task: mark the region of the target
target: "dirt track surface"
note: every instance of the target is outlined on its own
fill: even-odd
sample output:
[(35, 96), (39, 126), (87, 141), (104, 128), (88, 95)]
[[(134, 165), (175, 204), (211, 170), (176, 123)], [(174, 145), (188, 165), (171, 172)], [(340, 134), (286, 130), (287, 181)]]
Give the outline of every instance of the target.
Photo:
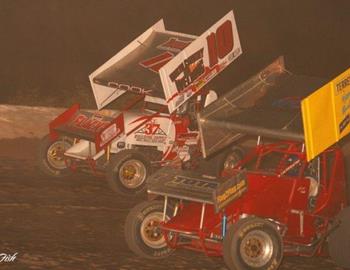
[[(185, 251), (179, 251), (174, 255), (165, 260), (157, 261), (144, 260), (137, 257), (127, 249), (124, 239), (124, 221), (128, 212), (139, 200), (131, 201), (120, 198), (111, 192), (103, 178), (97, 178), (85, 175), (75, 175), (62, 179), (57, 179), (44, 176), (39, 173), (33, 158), (38, 140), (21, 139), (17, 140), (6, 140), (0, 141), (0, 253), (13, 254), (18, 252), (15, 262), (0, 262), (0, 269), (94, 269), (118, 269), (122, 270), (141, 269), (181, 269), (192, 270), (227, 269), (220, 258), (208, 258), (201, 254)], [(327, 258), (295, 258), (285, 258), (280, 269), (314, 269), (329, 270), (342, 269), (337, 267)]]

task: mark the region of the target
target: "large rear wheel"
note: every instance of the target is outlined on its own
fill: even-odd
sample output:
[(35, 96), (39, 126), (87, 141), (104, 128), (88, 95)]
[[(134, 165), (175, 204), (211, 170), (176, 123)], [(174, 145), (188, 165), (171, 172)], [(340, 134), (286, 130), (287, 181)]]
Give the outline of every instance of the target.
[(272, 223), (260, 218), (250, 217), (239, 221), (228, 229), (228, 233), (224, 239), (224, 260), (230, 270), (261, 270), (266, 269), (273, 270), (278, 268), (281, 262), (283, 255), (282, 240), (280, 234)]
[(64, 155), (65, 151), (70, 148), (73, 144), (72, 138), (67, 137), (60, 137), (56, 140), (51, 140), (49, 135), (45, 135), (47, 136), (43, 137), (40, 143), (38, 153), (38, 164), (40, 171), (47, 175), (57, 177), (63, 177), (68, 175), (71, 171), (67, 165), (67, 161)]
[[(167, 246), (165, 239), (159, 226), (163, 219), (163, 203), (159, 201), (146, 201), (148, 202), (143, 202), (132, 209), (128, 214), (125, 225), (125, 239), (129, 249), (139, 256), (150, 259), (159, 259), (170, 255), (174, 250)], [(168, 207), (166, 215), (166, 221), (170, 218), (172, 209)]]

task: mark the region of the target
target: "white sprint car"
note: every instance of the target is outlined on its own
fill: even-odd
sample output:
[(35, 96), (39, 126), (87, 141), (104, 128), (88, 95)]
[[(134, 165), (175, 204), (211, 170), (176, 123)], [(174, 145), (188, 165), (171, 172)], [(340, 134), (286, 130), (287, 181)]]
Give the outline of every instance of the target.
[[(49, 124), (49, 134), (43, 138), (39, 152), (39, 165), (42, 171), (50, 175), (60, 177), (72, 171), (87, 169), (95, 173), (106, 172), (107, 178), (113, 190), (125, 195), (132, 195), (145, 191), (145, 180), (155, 167), (171, 163), (185, 167), (194, 167), (201, 156), (199, 133), (197, 129), (196, 112), (217, 98), (215, 92), (202, 89), (206, 84), (239, 56), (242, 52), (233, 12), (231, 11), (206, 31), (200, 37), (165, 30), (162, 19), (148, 29), (89, 76), (98, 111), (82, 111), (77, 103), (60, 115)], [(234, 161), (239, 155), (236, 149), (225, 156), (225, 160)], [(222, 159), (219, 166), (223, 166)]]

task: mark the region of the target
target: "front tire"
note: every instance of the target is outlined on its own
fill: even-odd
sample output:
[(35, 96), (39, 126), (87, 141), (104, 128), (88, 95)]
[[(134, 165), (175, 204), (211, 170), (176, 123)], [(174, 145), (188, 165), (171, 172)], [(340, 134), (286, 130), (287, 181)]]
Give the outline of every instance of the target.
[(151, 174), (151, 168), (150, 163), (146, 157), (140, 151), (127, 149), (129, 150), (124, 150), (114, 155), (108, 165), (107, 170), (107, 180), (112, 190), (122, 195), (129, 196), (134, 196), (140, 193), (145, 192), (146, 188), (146, 181), (147, 177)]
[[(158, 226), (163, 218), (163, 203), (160, 201), (148, 201), (140, 204), (133, 208), (128, 214), (125, 225), (125, 239), (129, 249), (139, 256), (149, 259), (160, 259), (168, 256), (175, 251), (169, 247), (168, 247), (164, 237)], [(166, 214), (166, 220), (170, 218), (172, 209), (168, 206), (169, 213)]]
[(331, 233), (328, 240), (329, 254), (335, 263), (340, 266), (344, 268), (350, 268), (350, 259), (349, 255), (350, 247), (350, 207), (346, 207), (336, 216), (335, 223), (340, 222), (339, 227), (335, 229), (335, 231)]
[(261, 270), (266, 269), (273, 270), (278, 268), (282, 260), (283, 254), (282, 240), (280, 234), (272, 223), (260, 218), (251, 217), (240, 220), (235, 224), (230, 227), (226, 236), (224, 239), (223, 247), (224, 259), (226, 264), (230, 270)]
[(47, 175), (60, 178), (60, 177), (64, 177), (70, 174), (71, 170), (67, 167), (67, 163), (64, 156), (64, 152), (73, 145), (72, 139), (67, 137), (60, 137), (56, 140), (51, 140), (50, 135), (45, 135), (40, 142), (38, 153), (38, 164), (40, 171)]

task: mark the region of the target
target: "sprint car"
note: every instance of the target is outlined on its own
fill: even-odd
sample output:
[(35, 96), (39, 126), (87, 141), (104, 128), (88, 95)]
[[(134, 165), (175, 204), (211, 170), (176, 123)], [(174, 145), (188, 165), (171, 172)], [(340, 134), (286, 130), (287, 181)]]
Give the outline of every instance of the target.
[[(344, 118), (350, 112), (342, 110), (350, 89), (349, 85), (342, 84), (350, 75), (350, 69), (326, 85), (318, 79), (292, 74), (285, 69), (281, 58), (252, 78), (215, 101), (200, 113), (198, 122), (202, 135), (203, 153), (207, 155), (226, 146), (240, 134), (247, 134), (258, 137), (256, 145), (247, 155), (232, 168), (224, 170), (221, 178), (213, 178), (190, 171), (182, 171), (167, 167), (160, 169), (148, 179), (148, 192), (155, 195), (158, 199), (143, 202), (135, 206), (128, 214), (125, 225), (125, 239), (128, 246), (134, 253), (145, 258), (154, 259), (170, 256), (178, 247), (203, 252), (209, 256), (222, 256), (229, 270), (277, 269), (284, 256), (330, 256), (340, 267), (350, 267), (350, 209), (345, 190), (350, 188), (345, 176), (344, 157), (341, 149), (333, 143), (350, 131), (349, 125), (344, 127)], [(330, 116), (320, 111), (333, 112)], [(316, 131), (329, 133), (315, 135)], [(306, 96), (320, 87), (317, 92)], [(331, 138), (333, 131), (337, 138)], [(333, 118), (340, 112), (339, 118)]]
[[(47, 174), (59, 177), (76, 170), (88, 170), (95, 173), (104, 172), (112, 189), (121, 194), (130, 195), (141, 193), (146, 187), (145, 179), (156, 168), (171, 163), (175, 166), (186, 167), (196, 166), (198, 157), (200, 157), (199, 133), (196, 124), (196, 112), (217, 98), (216, 92), (202, 88), (238, 57), (242, 52), (233, 12), (230, 12), (199, 37), (191, 35), (165, 30), (163, 20), (156, 23), (95, 71), (89, 77), (98, 110), (94, 112), (81, 110), (79, 104), (74, 105), (55, 119), (49, 125), (49, 134), (43, 138), (39, 152), (39, 167)], [(218, 168), (227, 164), (225, 156), (232, 160), (240, 159), (240, 151), (235, 148), (217, 158)]]

